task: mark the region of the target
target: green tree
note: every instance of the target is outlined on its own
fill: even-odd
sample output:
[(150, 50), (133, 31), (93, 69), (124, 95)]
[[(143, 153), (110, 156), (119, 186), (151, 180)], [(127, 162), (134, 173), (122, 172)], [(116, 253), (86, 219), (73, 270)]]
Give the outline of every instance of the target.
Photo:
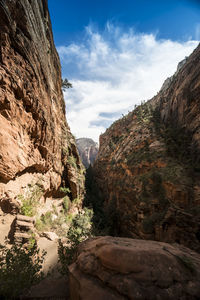
[(62, 80), (62, 88), (65, 92), (65, 90), (73, 87), (71, 83), (69, 82), (67, 78), (63, 79)]
[(43, 272), (41, 272), (42, 265), (44, 260), (45, 252), (43, 252), (41, 256), (39, 253), (39, 250), (35, 242), (29, 245), (28, 249), (24, 248), (19, 245), (14, 244), (10, 249), (6, 246), (0, 245), (0, 299), (17, 299), (19, 296), (33, 285), (39, 282), (43, 279)]

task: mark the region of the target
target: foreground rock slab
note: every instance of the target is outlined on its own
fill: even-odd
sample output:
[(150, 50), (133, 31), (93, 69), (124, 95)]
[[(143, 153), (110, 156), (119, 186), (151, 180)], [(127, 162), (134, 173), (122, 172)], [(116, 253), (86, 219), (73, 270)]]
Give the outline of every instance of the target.
[(90, 239), (80, 245), (77, 254), (76, 260), (70, 267), (69, 279), (70, 281), (70, 294), (72, 300), (94, 300), (115, 300), (119, 299), (146, 300), (163, 300), (172, 299), (176, 300), (181, 299), (187, 300), (199, 299), (200, 293), (200, 255), (192, 250), (177, 244), (173, 245), (161, 242), (141, 240), (125, 238), (115, 238), (106, 236)]

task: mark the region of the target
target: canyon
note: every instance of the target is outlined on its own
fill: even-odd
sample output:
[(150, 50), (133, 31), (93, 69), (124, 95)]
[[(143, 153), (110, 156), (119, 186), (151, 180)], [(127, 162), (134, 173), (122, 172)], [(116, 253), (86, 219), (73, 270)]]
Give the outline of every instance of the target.
[[(186, 59), (179, 65), (176, 73), (164, 83), (159, 93), (149, 101), (142, 103), (127, 115), (113, 123), (100, 138), (100, 147), (90, 139), (83, 138), (75, 140), (66, 121), (65, 101), (63, 97), (60, 61), (54, 44), (47, 0), (14, 0), (10, 1), (0, 0), (0, 231), (0, 244), (4, 244), (5, 238), (9, 238), (9, 248), (14, 243), (25, 249), (33, 236), (37, 244), (42, 249), (48, 246), (48, 265), (58, 265), (58, 239), (65, 246), (63, 254), (67, 255), (74, 241), (75, 247), (71, 266), (66, 265), (68, 280), (65, 276), (41, 282), (40, 288), (36, 287), (28, 297), (41, 298), (61, 297), (74, 300), (105, 299), (180, 299), (197, 300), (200, 293), (199, 271), (200, 263), (200, 147), (200, 109), (199, 105), (200, 89), (200, 46)], [(72, 239), (67, 238), (70, 231)], [(83, 165), (88, 168), (87, 174)]]

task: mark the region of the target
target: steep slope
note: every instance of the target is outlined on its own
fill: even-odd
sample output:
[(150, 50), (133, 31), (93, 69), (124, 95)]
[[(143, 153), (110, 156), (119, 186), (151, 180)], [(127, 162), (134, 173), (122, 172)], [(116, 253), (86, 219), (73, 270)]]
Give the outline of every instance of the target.
[(98, 156), (93, 169), (101, 200), (106, 210), (111, 212), (108, 217), (113, 219), (114, 233), (118, 235), (146, 239), (153, 239), (168, 242), (179, 242), (200, 252), (200, 133), (199, 129), (200, 121), (200, 45), (197, 48), (171, 79), (154, 98), (147, 102), (142, 104), (126, 116), (114, 123), (100, 138), (100, 147)]
[(81, 198), (83, 191), (83, 183), (84, 179), (82, 166), (75, 143), (65, 119), (65, 106), (61, 86), (61, 68), (57, 52), (54, 45), (49, 14), (46, 0), (39, 0), (35, 1), (21, 0), (6, 1), (0, 0), (0, 160), (0, 205), (3, 213), (18, 212), (22, 199), (27, 196), (46, 203), (46, 199), (52, 197), (58, 197), (62, 195), (59, 191), (60, 185), (69, 189), (71, 200)]
[(93, 141), (92, 139), (88, 138), (78, 138), (80, 139), (76, 139), (76, 142), (79, 153), (84, 166), (87, 168), (88, 168), (91, 163), (92, 166), (94, 162), (98, 153), (98, 144)]

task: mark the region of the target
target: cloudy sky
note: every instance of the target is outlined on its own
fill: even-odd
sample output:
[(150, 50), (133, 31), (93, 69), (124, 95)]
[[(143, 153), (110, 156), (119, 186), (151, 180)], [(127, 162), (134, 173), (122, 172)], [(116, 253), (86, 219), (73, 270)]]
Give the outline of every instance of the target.
[[(85, 7), (82, 6), (83, 2), (76, 0), (70, 9), (70, 1), (68, 7), (68, 17), (66, 21), (61, 18), (67, 1), (60, 0), (61, 5), (59, 9), (49, 0), (49, 4), (55, 41), (61, 61), (63, 78), (67, 77), (74, 87), (64, 92), (66, 103), (67, 119), (72, 131), (76, 137), (89, 137), (97, 141), (100, 134), (114, 121), (133, 109), (135, 104), (139, 104), (143, 100), (148, 100), (158, 92), (164, 80), (175, 72), (178, 63), (192, 52), (200, 39), (200, 25), (198, 1), (162, 1), (165, 5), (159, 5), (160, 1), (155, 0), (149, 1), (141, 0), (140, 5), (146, 4), (144, 12), (134, 3), (139, 2), (134, 0), (114, 1), (110, 0), (109, 7), (104, 0), (96, 1), (99, 5), (99, 11), (97, 6), (91, 7), (95, 1), (85, 0)], [(104, 8), (104, 14), (98, 14)], [(124, 5), (122, 10), (120, 3)], [(84, 19), (80, 18), (84, 13)], [(87, 4), (90, 9), (86, 10)]]

